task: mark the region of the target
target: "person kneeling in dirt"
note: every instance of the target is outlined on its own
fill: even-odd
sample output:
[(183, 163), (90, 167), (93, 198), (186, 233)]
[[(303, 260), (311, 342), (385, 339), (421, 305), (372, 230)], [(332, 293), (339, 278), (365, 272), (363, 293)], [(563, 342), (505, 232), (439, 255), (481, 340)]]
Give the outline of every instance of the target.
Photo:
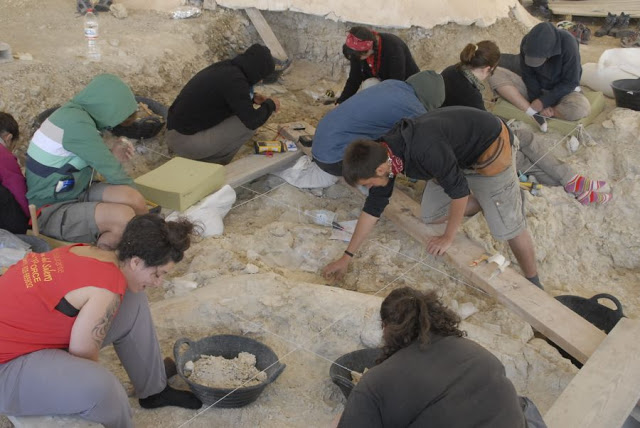
[(459, 329), (460, 318), (439, 300), (435, 291), (421, 292), (406, 286), (392, 291), (383, 301), (380, 310), (383, 343), (382, 354), (374, 367), (369, 368), (350, 394), (337, 427), (359, 428), (380, 427), (460, 427), (523, 428), (527, 426), (524, 409), (541, 423), (542, 419), (530, 400), (518, 397), (514, 386), (506, 376), (504, 366), (492, 353), (471, 340), (464, 338), (465, 333)]
[(442, 77), (434, 71), (423, 71), (413, 75), (405, 81), (389, 79), (364, 91), (359, 92), (326, 114), (319, 122), (313, 140), (312, 151), (313, 159), (322, 170), (334, 176), (342, 176), (342, 161), (346, 147), (357, 138), (376, 139), (389, 131), (398, 120), (405, 118), (413, 118), (439, 107), (444, 99), (444, 85)]
[(186, 158), (225, 165), (229, 163), (242, 146), (253, 136), (257, 128), (263, 125), (273, 113), (279, 111), (280, 103), (275, 97), (268, 98), (253, 91), (253, 86), (272, 74), (275, 69), (274, 60), (268, 48), (255, 43), (243, 53), (230, 60), (215, 63), (197, 73), (184, 87), (169, 109), (167, 123), (166, 143), (175, 154)]
[(403, 119), (388, 133), (378, 141), (362, 140), (355, 141), (347, 148), (343, 162), (343, 176), (348, 184), (365, 186), (370, 189), (363, 209), (350, 242), (344, 255), (324, 268), (323, 275), (328, 278), (340, 279), (346, 272), (351, 259), (375, 225), (392, 195), (396, 175), (403, 174), (412, 179), (428, 180), (422, 199), (422, 219), (427, 223), (447, 223), (444, 235), (432, 238), (427, 245), (428, 253), (435, 255), (443, 255), (452, 243), (465, 215), (470, 216), (482, 210), (494, 238), (508, 242), (526, 278), (540, 288), (532, 239), (526, 228), (524, 209), (513, 160), (512, 144), (517, 146), (517, 139), (502, 121), (488, 112), (468, 107), (448, 107), (435, 110), (414, 119)]
[[(566, 192), (573, 196), (583, 205), (590, 205), (605, 204), (612, 199), (612, 193), (596, 191), (607, 185), (605, 181), (591, 179), (577, 173), (569, 166), (558, 160), (553, 154), (548, 152), (539, 139), (531, 132), (525, 129), (516, 129), (512, 131), (518, 136), (520, 146), (516, 156), (516, 167), (518, 171), (534, 176), (538, 182), (546, 186), (562, 186)], [(460, 54), (460, 62), (444, 69), (441, 74), (444, 80), (446, 97), (442, 106), (468, 106), (486, 110), (482, 95), (484, 88), (483, 81), (492, 75), (498, 64), (501, 55), (498, 47), (494, 42), (486, 40), (473, 44), (467, 44)]]
[[(133, 181), (123, 169), (121, 162), (128, 160), (133, 154), (133, 147), (129, 144), (117, 144), (110, 150), (105, 144), (98, 132), (122, 124), (127, 125), (133, 118), (138, 106), (131, 89), (115, 75), (104, 74), (96, 77), (70, 101), (55, 111), (36, 131), (29, 144), (26, 161), (27, 197), (30, 202), (40, 209), (38, 223), (42, 234), (65, 241), (93, 243), (108, 249), (116, 248), (127, 222), (136, 215), (148, 212), (145, 199), (133, 186)], [(93, 182), (95, 172), (102, 175), (107, 182), (97, 183)]]
[(115, 252), (81, 244), (58, 248), (48, 253), (38, 254), (31, 253), (0, 277), (0, 414), (15, 416), (60, 415), (76, 416), (114, 428), (133, 427), (132, 414), (126, 391), (116, 377), (98, 362), (100, 348), (112, 343), (132, 383), (141, 406), (145, 408), (176, 406), (194, 409), (201, 407), (201, 403), (191, 392), (175, 390), (168, 386), (165, 368), (144, 288), (161, 286), (163, 277), (181, 261), (194, 233), (194, 225), (186, 220), (167, 222), (157, 215), (148, 214), (134, 217), (128, 224)]
[(387, 79), (405, 80), (414, 74), (420, 71), (406, 43), (394, 34), (384, 33), (378, 33), (368, 28), (356, 25), (349, 30), (343, 49), (343, 54), (350, 62), (350, 68), (349, 75), (340, 97), (336, 100), (336, 104), (342, 103), (358, 92)]
[(29, 213), (28, 202), (26, 196), (26, 182), (16, 158), (12, 151), (20, 136), (18, 124), (12, 115), (0, 111), (0, 228), (15, 234), (25, 234), (28, 227)]
[(512, 104), (536, 119), (542, 131), (547, 132), (546, 116), (572, 121), (578, 120), (589, 115), (591, 111), (590, 103), (581, 91), (580, 82), (582, 70), (578, 43), (573, 35), (565, 30), (558, 29), (552, 23), (542, 22), (534, 27), (521, 41), (519, 61), (511, 67), (515, 72), (499, 66), (488, 80), (491, 88)]

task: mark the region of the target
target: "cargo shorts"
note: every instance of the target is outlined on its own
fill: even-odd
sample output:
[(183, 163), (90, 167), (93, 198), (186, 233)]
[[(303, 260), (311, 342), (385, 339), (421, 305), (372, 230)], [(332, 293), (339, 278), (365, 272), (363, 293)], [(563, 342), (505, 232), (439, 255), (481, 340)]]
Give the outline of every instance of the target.
[[(523, 199), (515, 167), (515, 156), (519, 143), (514, 135), (514, 146), (512, 152), (512, 165), (504, 171), (494, 176), (486, 176), (478, 174), (472, 170), (464, 170), (465, 177), (472, 195), (478, 200), (492, 235), (496, 240), (507, 241), (517, 236), (525, 230), (526, 224)], [(432, 223), (448, 215), (451, 198), (445, 193), (444, 189), (433, 180), (429, 180), (423, 193), (421, 208), (422, 220), (426, 223)]]
[(102, 201), (104, 192), (109, 184), (105, 183), (95, 183), (77, 197), (77, 199), (53, 204), (42, 208), (38, 221), (40, 232), (45, 235), (56, 239), (71, 242), (96, 243), (100, 235), (100, 231), (96, 222), (95, 217), (96, 206)]

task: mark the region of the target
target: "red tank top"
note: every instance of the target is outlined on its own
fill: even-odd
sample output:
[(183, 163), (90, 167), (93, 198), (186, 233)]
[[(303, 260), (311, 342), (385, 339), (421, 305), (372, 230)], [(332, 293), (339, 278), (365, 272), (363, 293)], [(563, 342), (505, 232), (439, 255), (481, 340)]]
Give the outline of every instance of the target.
[(111, 263), (76, 255), (70, 251), (75, 245), (55, 249), (46, 253), (30, 253), (22, 260), (9, 268), (7, 272), (0, 277), (0, 363), (4, 363), (22, 355), (43, 349), (63, 349), (69, 346), (71, 330), (76, 318), (67, 316), (55, 309), (63, 297), (70, 291), (89, 286), (103, 288), (123, 296), (127, 286), (125, 278), (118, 267)]

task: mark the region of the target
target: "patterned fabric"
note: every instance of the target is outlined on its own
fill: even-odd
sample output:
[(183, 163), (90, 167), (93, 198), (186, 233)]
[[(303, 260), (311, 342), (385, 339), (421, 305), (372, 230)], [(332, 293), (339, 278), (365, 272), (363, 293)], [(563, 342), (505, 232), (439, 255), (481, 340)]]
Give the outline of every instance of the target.
[(404, 164), (402, 159), (394, 155), (387, 143), (383, 142), (381, 144), (386, 148), (389, 159), (391, 162), (391, 170), (390, 179), (397, 175), (403, 172), (404, 168)]
[(346, 44), (349, 48), (359, 52), (366, 52), (373, 48), (373, 41), (367, 40), (362, 40), (350, 33), (347, 34)]
[(483, 83), (474, 75), (470, 69), (463, 69), (462, 71), (464, 75), (471, 84), (480, 91), (484, 91), (485, 87)]

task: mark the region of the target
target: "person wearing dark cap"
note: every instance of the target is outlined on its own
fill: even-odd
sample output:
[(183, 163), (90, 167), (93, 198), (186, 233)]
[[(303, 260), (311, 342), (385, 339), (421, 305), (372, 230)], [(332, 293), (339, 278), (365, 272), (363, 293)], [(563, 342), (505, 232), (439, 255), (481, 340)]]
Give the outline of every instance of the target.
[(355, 94), (360, 88), (364, 89), (369, 86), (366, 82), (370, 79), (375, 79), (375, 83), (388, 79), (405, 80), (412, 75), (420, 71), (412, 56), (411, 52), (405, 42), (395, 35), (386, 33), (378, 33), (363, 26), (355, 26), (349, 30), (343, 49), (343, 54), (350, 62), (350, 70), (348, 79), (342, 92), (335, 104), (340, 104)]
[(355, 140), (363, 138), (377, 139), (390, 130), (396, 122), (404, 118), (413, 118), (440, 107), (445, 97), (445, 88), (442, 76), (434, 71), (423, 71), (415, 74), (405, 81), (390, 79), (358, 93), (326, 114), (318, 124), (314, 137), (312, 148), (312, 155), (317, 165), (324, 171), (335, 176), (342, 176), (342, 160), (347, 146)]
[(253, 91), (253, 86), (274, 72), (275, 68), (274, 60), (268, 48), (255, 43), (243, 53), (232, 59), (215, 63), (197, 73), (184, 87), (168, 110), (166, 141), (170, 149), (177, 155), (191, 159), (222, 164), (228, 164), (238, 151), (270, 117), (275, 112), (279, 110), (279, 101), (273, 97), (268, 98)]
[(520, 67), (520, 75), (499, 66), (489, 79), (489, 83), (494, 91), (523, 111), (535, 118), (544, 133), (547, 129), (544, 117), (552, 117), (573, 121), (578, 120), (589, 115), (591, 110), (590, 103), (581, 91), (580, 84), (582, 69), (578, 42), (568, 31), (557, 28), (549, 22), (544, 22), (537, 25), (522, 39), (519, 57)]

